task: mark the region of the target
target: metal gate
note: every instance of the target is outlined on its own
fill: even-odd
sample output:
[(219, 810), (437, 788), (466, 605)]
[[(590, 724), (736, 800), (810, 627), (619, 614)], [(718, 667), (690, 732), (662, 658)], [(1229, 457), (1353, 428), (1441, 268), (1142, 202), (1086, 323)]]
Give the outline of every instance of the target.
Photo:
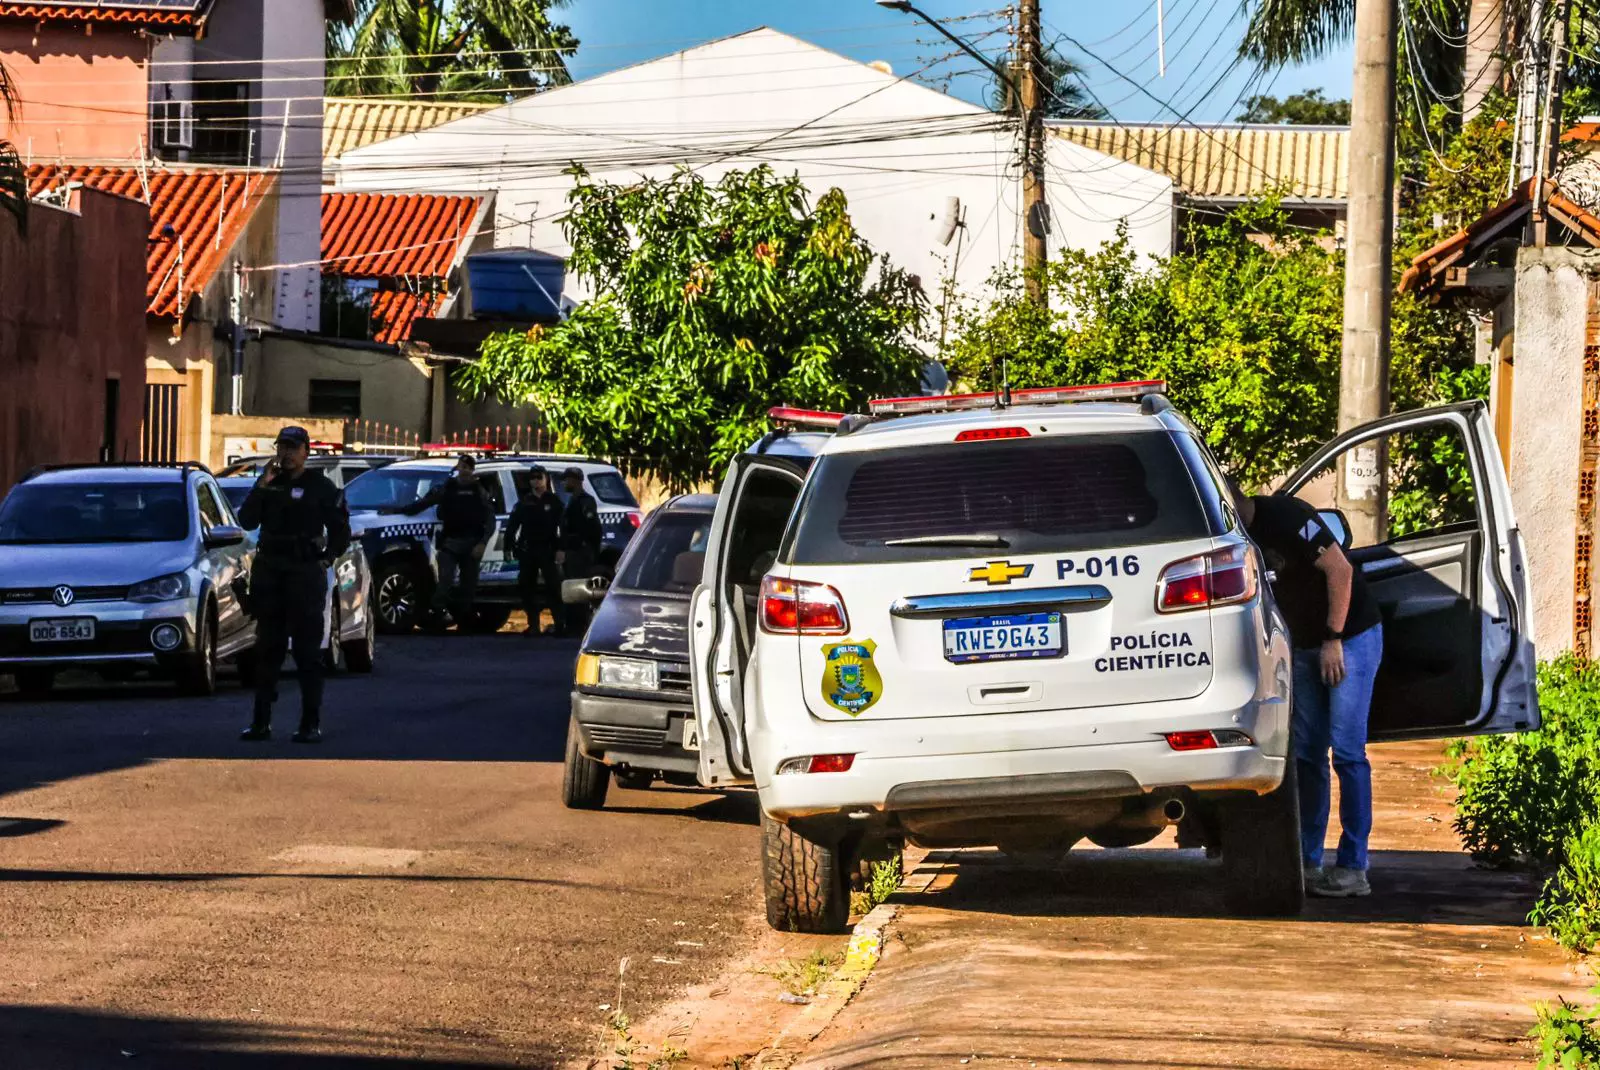
[(143, 459), (148, 462), (173, 463), (179, 461), (180, 392), (183, 388), (181, 384), (148, 384), (146, 388), (142, 439)]

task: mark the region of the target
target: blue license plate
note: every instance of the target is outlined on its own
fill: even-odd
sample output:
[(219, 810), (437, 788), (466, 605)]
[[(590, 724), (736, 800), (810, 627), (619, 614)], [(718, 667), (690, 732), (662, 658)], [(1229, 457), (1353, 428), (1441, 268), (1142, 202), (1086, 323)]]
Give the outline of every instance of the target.
[(943, 621), (944, 655), (952, 663), (964, 663), (1061, 657), (1065, 651), (1065, 638), (1061, 612), (951, 619)]

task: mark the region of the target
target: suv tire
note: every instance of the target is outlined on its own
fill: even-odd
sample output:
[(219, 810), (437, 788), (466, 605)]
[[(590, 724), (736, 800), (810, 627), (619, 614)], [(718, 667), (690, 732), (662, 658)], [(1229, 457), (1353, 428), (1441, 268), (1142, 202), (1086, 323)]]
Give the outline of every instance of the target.
[(849, 918), (849, 879), (853, 867), (843, 845), (818, 843), (789, 826), (775, 821), (762, 813), (763, 847), (762, 874), (768, 924), (775, 930), (808, 933), (837, 933), (846, 930)]
[(1300, 845), (1296, 763), (1291, 749), (1282, 783), (1272, 792), (1226, 805), (1221, 816), (1224, 890), (1227, 908), (1231, 913), (1248, 916), (1293, 916), (1302, 910), (1305, 897)]
[(417, 626), (426, 610), (426, 597), (421, 568), (409, 561), (396, 561), (379, 564), (374, 584), (378, 630), (387, 634), (408, 634)]
[(217, 686), (217, 662), (216, 629), (213, 607), (208, 604), (202, 612), (194, 652), (183, 659), (178, 665), (176, 676), (179, 689), (186, 695), (197, 697), (209, 696), (215, 693)]
[(578, 726), (575, 715), (570, 718), (565, 752), (562, 785), (562, 801), (568, 809), (594, 810), (603, 808), (611, 776), (609, 767), (584, 755), (580, 749)]

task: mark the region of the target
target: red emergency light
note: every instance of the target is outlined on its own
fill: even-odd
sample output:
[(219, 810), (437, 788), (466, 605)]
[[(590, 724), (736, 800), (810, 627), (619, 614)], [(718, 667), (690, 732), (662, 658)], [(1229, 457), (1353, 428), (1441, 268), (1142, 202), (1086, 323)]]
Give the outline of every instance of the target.
[[(1023, 389), (1011, 391), (1009, 405), (1016, 406), (1098, 401), (1133, 401), (1147, 395), (1166, 393), (1166, 382), (1162, 379), (1101, 384)], [(870, 410), (873, 416), (894, 416), (936, 412), (972, 410), (997, 407), (997, 395), (994, 391), (954, 395), (877, 399), (870, 402)]]
[(802, 427), (811, 427), (832, 431), (837, 429), (845, 414), (841, 413), (806, 409), (789, 406), (778, 406), (769, 409), (768, 417), (775, 422)]
[(475, 454), (505, 452), (506, 447), (502, 445), (489, 443), (426, 443), (421, 447), (423, 452), (432, 453), (464, 453)]

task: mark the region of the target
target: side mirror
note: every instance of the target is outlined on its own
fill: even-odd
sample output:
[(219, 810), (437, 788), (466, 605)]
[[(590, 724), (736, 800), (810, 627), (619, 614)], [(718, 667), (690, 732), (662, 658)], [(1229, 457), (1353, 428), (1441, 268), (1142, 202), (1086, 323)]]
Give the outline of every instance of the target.
[(610, 581), (606, 577), (598, 577), (564, 579), (561, 589), (563, 603), (571, 605), (593, 604), (602, 601), (610, 585)]
[(1346, 550), (1351, 548), (1352, 538), (1348, 521), (1342, 511), (1338, 509), (1319, 510), (1318, 516), (1322, 523), (1326, 526), (1336, 539), (1341, 549)]
[(246, 534), (244, 530), (238, 527), (230, 525), (217, 525), (210, 529), (204, 536), (204, 545), (209, 549), (217, 549), (240, 545), (246, 540)]

